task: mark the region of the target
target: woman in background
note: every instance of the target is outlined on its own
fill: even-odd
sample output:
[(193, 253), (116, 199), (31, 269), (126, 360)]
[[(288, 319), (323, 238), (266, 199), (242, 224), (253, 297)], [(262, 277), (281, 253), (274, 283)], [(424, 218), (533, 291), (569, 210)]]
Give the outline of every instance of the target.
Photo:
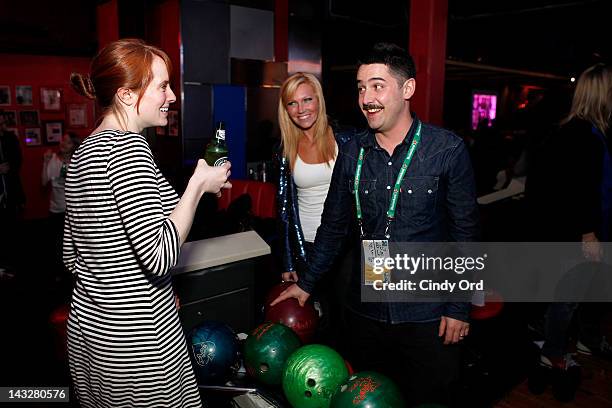
[(71, 79), (74, 88), (82, 95), (96, 100), (103, 112), (99, 126), (83, 142), (72, 158), (66, 181), (66, 218), (64, 234), (64, 262), (75, 277), (68, 327), (69, 364), (76, 395), (82, 407), (202, 407), (201, 401), (174, 299), (169, 270), (177, 261), (180, 248), (189, 231), (198, 202), (205, 192), (217, 193), (232, 186), (228, 181), (229, 163), (219, 167), (209, 167), (204, 160), (199, 160), (181, 199), (159, 171), (142, 131), (148, 127), (168, 125), (168, 107), (177, 99), (169, 84), (170, 61), (166, 53), (139, 40), (127, 39), (110, 43), (93, 58), (90, 75), (72, 74)]
[[(540, 160), (528, 183), (528, 198), (532, 201), (539, 224), (539, 240), (546, 242), (582, 242), (582, 257), (588, 261), (600, 262), (603, 254), (601, 242), (610, 241), (612, 234), (612, 144), (609, 136), (612, 114), (612, 67), (604, 64), (596, 64), (583, 72), (577, 82), (569, 115), (562, 122), (559, 130), (550, 141), (544, 160)], [(542, 384), (553, 378), (553, 392), (558, 399), (565, 401), (573, 399), (580, 375), (579, 367), (573, 360), (568, 345), (570, 327), (573, 319), (577, 320), (578, 332), (577, 351), (586, 354), (594, 354), (612, 360), (612, 346), (600, 332), (600, 323), (605, 310), (605, 304), (588, 302), (584, 303), (557, 302), (549, 305), (544, 324), (544, 342), (538, 367), (530, 381), (530, 389), (536, 393), (544, 391)]]
[(66, 206), (65, 199), (65, 182), (67, 173), (67, 169), (73, 154), (80, 144), (80, 140), (78, 136), (71, 132), (64, 134), (61, 138), (58, 152), (56, 153), (50, 150), (46, 151), (43, 157), (43, 165), (41, 177), (41, 182), (44, 188), (51, 184), (50, 198), (49, 203), (48, 232), (50, 241), (55, 244), (53, 248), (55, 250), (51, 257), (55, 260), (53, 267), (56, 280), (62, 279), (63, 275), (63, 266), (61, 261), (62, 253), (62, 239)]

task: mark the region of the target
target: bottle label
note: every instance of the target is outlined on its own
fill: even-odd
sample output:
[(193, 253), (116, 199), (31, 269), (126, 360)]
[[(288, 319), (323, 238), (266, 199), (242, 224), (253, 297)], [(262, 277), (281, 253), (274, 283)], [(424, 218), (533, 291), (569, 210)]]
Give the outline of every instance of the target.
[(227, 156), (226, 156), (218, 158), (214, 163), (213, 166), (221, 166), (225, 163), (229, 161)]
[(220, 140), (225, 140), (225, 130), (223, 129), (218, 129), (216, 132), (216, 133), (215, 137)]

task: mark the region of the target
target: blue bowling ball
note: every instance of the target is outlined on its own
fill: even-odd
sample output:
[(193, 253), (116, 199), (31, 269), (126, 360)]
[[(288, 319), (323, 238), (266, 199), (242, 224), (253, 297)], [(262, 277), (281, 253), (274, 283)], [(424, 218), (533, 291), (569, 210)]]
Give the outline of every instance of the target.
[(223, 383), (229, 375), (233, 366), (237, 365), (238, 359), (238, 341), (236, 335), (232, 329), (224, 323), (216, 321), (205, 321), (192, 330), (188, 339), (189, 350), (193, 365), (195, 371), (200, 384), (214, 384)]

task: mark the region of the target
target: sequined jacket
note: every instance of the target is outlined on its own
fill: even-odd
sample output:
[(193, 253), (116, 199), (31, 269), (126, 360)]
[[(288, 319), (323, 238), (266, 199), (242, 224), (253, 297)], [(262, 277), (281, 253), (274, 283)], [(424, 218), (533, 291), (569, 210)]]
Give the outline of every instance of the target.
[[(279, 185), (277, 191), (277, 205), (281, 227), (281, 235), (283, 247), (283, 261), (284, 271), (295, 271), (295, 262), (298, 258), (306, 263), (305, 241), (300, 221), (299, 215), (297, 195), (297, 189), (294, 182), (289, 162), (282, 154), (278, 154), (279, 160)], [(339, 150), (346, 143), (351, 140), (355, 133), (355, 129), (344, 129), (340, 130), (334, 130), (334, 134)]]

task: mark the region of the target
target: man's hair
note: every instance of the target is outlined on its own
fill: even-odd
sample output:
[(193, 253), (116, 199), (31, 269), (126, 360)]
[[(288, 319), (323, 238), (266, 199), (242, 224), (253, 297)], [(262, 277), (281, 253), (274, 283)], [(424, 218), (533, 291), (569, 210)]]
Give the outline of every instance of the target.
[(416, 71), (413, 59), (407, 51), (398, 45), (390, 43), (380, 42), (372, 47), (369, 51), (359, 59), (357, 66), (373, 64), (383, 64), (387, 66), (390, 71), (396, 78), (401, 86), (406, 80), (416, 77)]

